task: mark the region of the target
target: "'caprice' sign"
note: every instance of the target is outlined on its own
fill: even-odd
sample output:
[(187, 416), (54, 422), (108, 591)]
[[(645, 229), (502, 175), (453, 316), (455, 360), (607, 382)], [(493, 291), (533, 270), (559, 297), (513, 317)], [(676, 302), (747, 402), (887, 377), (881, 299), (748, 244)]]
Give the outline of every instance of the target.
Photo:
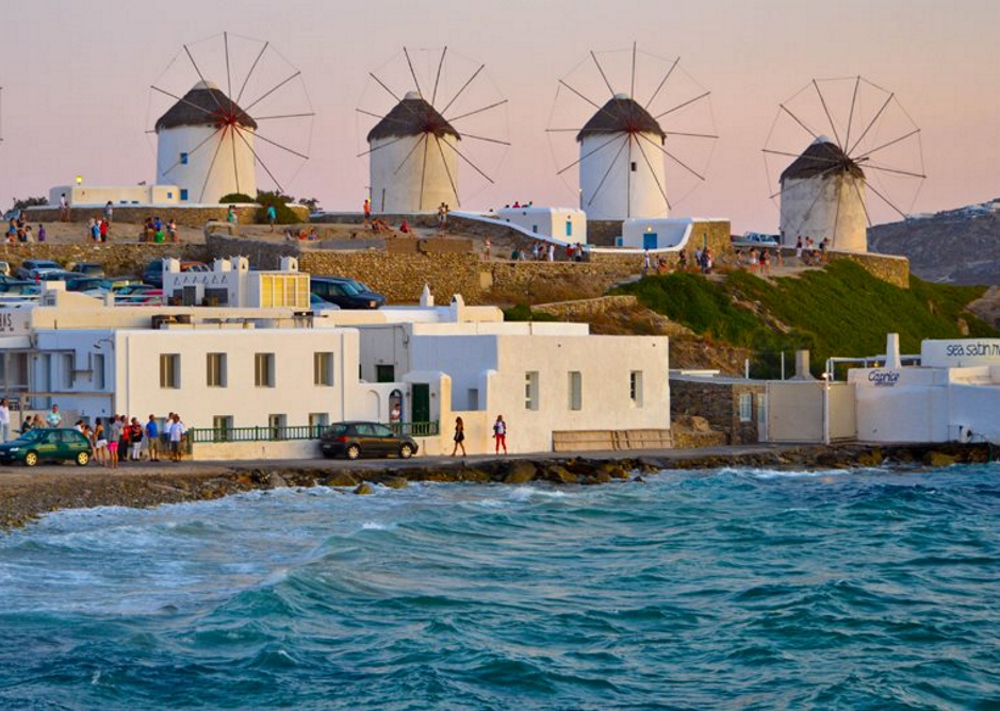
[(878, 387), (892, 387), (899, 381), (900, 373), (895, 371), (879, 370), (872, 370), (868, 376), (868, 381)]

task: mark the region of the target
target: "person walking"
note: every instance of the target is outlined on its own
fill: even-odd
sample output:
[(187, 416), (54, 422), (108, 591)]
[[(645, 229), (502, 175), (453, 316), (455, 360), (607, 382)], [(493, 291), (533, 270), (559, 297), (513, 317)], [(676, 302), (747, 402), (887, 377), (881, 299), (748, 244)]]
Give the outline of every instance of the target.
[(364, 219), (364, 223), (366, 227), (370, 224), (372, 208), (370, 199), (366, 198), (363, 205)]
[(70, 210), (67, 198), (65, 193), (62, 192), (59, 203), (59, 207), (60, 221), (65, 222), (70, 222)]
[(464, 444), (465, 435), (464, 432), (464, 423), (462, 417), (457, 417), (455, 422), (454, 443), (453, 451), (451, 456), (456, 456), (458, 449), (461, 448), (463, 456), (467, 456)]
[(507, 453), (506, 439), (507, 427), (502, 415), (498, 415), (497, 419), (494, 424), (493, 428), (495, 443), (495, 454), (499, 454), (499, 451), (502, 446), (505, 456)]
[(269, 231), (273, 233), (275, 230), (275, 226), (277, 219), (276, 209), (275, 209), (274, 205), (268, 205), (266, 212), (267, 218), (269, 225)]
[(147, 424), (145, 426), (145, 444), (148, 455), (149, 462), (158, 462), (158, 441), (159, 433), (154, 414), (150, 414)]
[(110, 225), (113, 221), (113, 212), (114, 210), (112, 201), (108, 201), (104, 209), (104, 220)]
[(5, 398), (0, 401), (0, 433), (2, 433), (2, 440), (5, 444), (9, 440), (10, 424), (10, 412), (7, 399)]

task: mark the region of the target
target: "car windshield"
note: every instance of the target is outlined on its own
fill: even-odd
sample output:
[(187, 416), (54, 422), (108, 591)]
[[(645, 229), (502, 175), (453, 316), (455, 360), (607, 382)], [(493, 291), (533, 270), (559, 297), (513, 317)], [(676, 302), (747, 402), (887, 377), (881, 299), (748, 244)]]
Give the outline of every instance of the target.
[(332, 437), (336, 437), (345, 434), (348, 428), (347, 425), (341, 424), (333, 425), (326, 430), (325, 434)]
[(350, 295), (358, 295), (362, 292), (359, 289), (349, 282), (342, 282), (338, 284), (341, 288), (345, 292)]

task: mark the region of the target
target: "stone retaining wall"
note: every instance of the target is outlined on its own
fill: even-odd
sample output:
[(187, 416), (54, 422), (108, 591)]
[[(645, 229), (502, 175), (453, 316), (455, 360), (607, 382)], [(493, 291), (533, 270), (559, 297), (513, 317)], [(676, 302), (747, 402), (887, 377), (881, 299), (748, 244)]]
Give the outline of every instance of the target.
[[(759, 435), (757, 424), (758, 416), (757, 395), (766, 393), (765, 383), (736, 380), (694, 380), (670, 378), (671, 421), (687, 415), (705, 418), (712, 428), (726, 434), (727, 444), (757, 444)], [(739, 401), (741, 394), (750, 394), (752, 405), (750, 421), (740, 422)]]
[(605, 313), (610, 310), (625, 309), (634, 309), (640, 307), (637, 298), (631, 295), (615, 295), (595, 298), (536, 305), (531, 307), (533, 311), (546, 313), (556, 317), (560, 320), (576, 322), (589, 322), (595, 317)]
[[(193, 228), (200, 228), (210, 220), (226, 221), (228, 205), (209, 206), (115, 205), (113, 218), (115, 222), (142, 224), (148, 217), (159, 216), (165, 223), (173, 219), (178, 225)], [(47, 222), (57, 222), (60, 218), (58, 207), (34, 207), (26, 209), (26, 218), (30, 223)], [(70, 209), (70, 221), (76, 223), (86, 223), (92, 218), (96, 219), (103, 218), (103, 206), (79, 207), (75, 206)], [(235, 205), (239, 224), (254, 224), (260, 205)], [(303, 206), (288, 205), (306, 223), (309, 219), (309, 209)]]

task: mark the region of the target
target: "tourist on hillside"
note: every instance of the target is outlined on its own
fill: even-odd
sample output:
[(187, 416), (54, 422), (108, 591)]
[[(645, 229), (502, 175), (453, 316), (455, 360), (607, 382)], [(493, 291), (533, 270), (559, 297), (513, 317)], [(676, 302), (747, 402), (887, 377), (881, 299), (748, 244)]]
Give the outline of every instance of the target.
[(824, 237), (819, 246), (821, 256), (820, 260), (822, 264), (827, 263), (828, 257), (829, 237)]
[(159, 431), (154, 415), (150, 414), (148, 421), (145, 426), (145, 439), (144, 437), (145, 448), (150, 462), (155, 462), (159, 461), (158, 457)]
[(797, 239), (795, 250), (795, 255), (797, 262), (798, 266), (802, 266), (803, 262), (803, 241), (801, 235)]
[(401, 224), (400, 229), (399, 227), (401, 233), (407, 234), (411, 232), (411, 229), (409, 225), (407, 220), (404, 219)]
[(439, 207), (437, 213), (437, 226), (439, 230), (444, 230), (446, 223), (446, 207), (444, 202), (442, 202)]
[(491, 259), (491, 249), (492, 245), (491, 240), (487, 237), (484, 242), (484, 257), (487, 262)]
[(268, 205), (266, 212), (267, 220), (269, 224), (269, 232), (274, 232), (277, 219), (277, 214), (274, 205)]
[(101, 243), (106, 243), (108, 240), (109, 228), (110, 224), (108, 220), (105, 219), (100, 222), (99, 229), (99, 235)]
[(113, 220), (113, 214), (114, 210), (112, 201), (108, 201), (104, 209), (104, 220), (109, 224), (111, 224)]
[(70, 222), (70, 210), (65, 193), (62, 193), (60, 198), (59, 207), (60, 220), (64, 222)]
[(687, 257), (687, 253), (685, 250), (681, 250), (679, 254), (679, 260), (678, 258), (679, 266), (680, 271), (686, 271), (688, 266)]
[(506, 439), (507, 427), (502, 415), (498, 415), (497, 419), (493, 426), (493, 430), (495, 442), (495, 454), (499, 454), (499, 451), (502, 446), (505, 456), (507, 453)]
[(10, 423), (10, 412), (7, 399), (5, 398), (0, 401), (0, 434), (2, 434), (2, 440), (5, 444), (9, 439)]
[(645, 248), (643, 258), (641, 273), (644, 277), (648, 273), (651, 267), (651, 258), (649, 250)]
[(237, 223), (237, 216), (236, 209), (234, 205), (229, 205), (227, 212), (227, 221), (229, 224), (236, 225)]
[(370, 222), (372, 209), (370, 199), (366, 198), (363, 205), (364, 220), (364, 224), (367, 226)]
[(458, 449), (461, 448), (463, 456), (466, 456), (466, 451), (464, 445), (465, 434), (464, 431), (464, 423), (462, 417), (457, 417), (455, 423), (455, 431), (453, 436), (454, 444), (453, 451), (451, 456), (456, 456)]
[(172, 218), (167, 225), (167, 234), (169, 238), (172, 243), (179, 243), (179, 238), (177, 225), (175, 219)]
[(59, 405), (52, 405), (50, 413), (46, 417), (46, 424), (51, 428), (59, 428), (63, 420), (63, 416), (59, 411)]
[(39, 223), (38, 228), (38, 233), (37, 238), (39, 243), (45, 242), (47, 238), (47, 232), (44, 224)]
[(550, 243), (548, 246), (547, 255), (547, 259), (550, 263), (555, 261), (555, 245)]

